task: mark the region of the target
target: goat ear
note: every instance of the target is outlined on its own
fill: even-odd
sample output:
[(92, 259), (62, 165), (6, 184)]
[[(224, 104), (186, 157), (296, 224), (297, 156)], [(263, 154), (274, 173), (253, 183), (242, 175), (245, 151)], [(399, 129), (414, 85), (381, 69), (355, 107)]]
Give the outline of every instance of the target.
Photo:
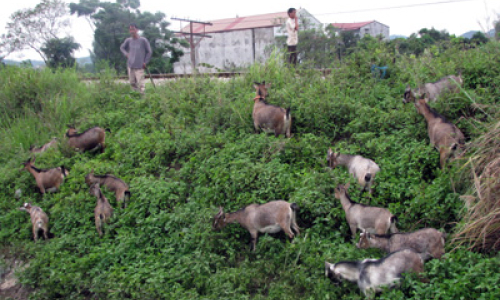
[(348, 182), (345, 186), (345, 190), (347, 191), (348, 190), (350, 186), (350, 182)]
[(270, 88), (272, 84), (271, 83), (265, 84), (266, 83), (264, 82), (262, 83), (266, 85), (265, 86), (266, 89), (269, 89)]
[(327, 153), (329, 157), (330, 156), (334, 153), (333, 152), (331, 148), (329, 148)]
[(407, 85), (405, 92), (410, 92), (411, 90), (411, 89), (410, 85)]

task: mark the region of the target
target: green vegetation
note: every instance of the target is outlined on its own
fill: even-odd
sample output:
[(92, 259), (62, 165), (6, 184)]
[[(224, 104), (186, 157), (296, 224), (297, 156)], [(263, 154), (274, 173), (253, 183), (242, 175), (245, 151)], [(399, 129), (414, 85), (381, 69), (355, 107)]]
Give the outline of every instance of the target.
[[(91, 84), (80, 82), (74, 70), (36, 70), (7, 67), (0, 70), (0, 241), (4, 253), (31, 263), (21, 275), (21, 284), (33, 289), (32, 299), (364, 299), (357, 287), (349, 282), (334, 286), (324, 275), (324, 261), (350, 260), (384, 256), (378, 249), (357, 250), (352, 242), (341, 205), (334, 197), (334, 186), (351, 181), (351, 197), (358, 202), (386, 207), (399, 217), (398, 229), (408, 231), (430, 226), (453, 233), (464, 212), (464, 201), (459, 197), (471, 191), (463, 160), (456, 161), (444, 172), (439, 169), (439, 154), (429, 143), (425, 122), (412, 105), (404, 106), (401, 100), (407, 84), (415, 85), (462, 71), (466, 85), (460, 94), (449, 94), (432, 106), (460, 127), (470, 141), (480, 137), (497, 118), (500, 80), (500, 43), (492, 42), (464, 52), (455, 48), (413, 56), (401, 56), (395, 61), (385, 43), (369, 40), (329, 77), (313, 70), (294, 71), (281, 66), (282, 57), (274, 57), (264, 65), (253, 65), (246, 75), (225, 81), (201, 77), (166, 82), (154, 89), (150, 85), (144, 98), (125, 85), (114, 83), (112, 71), (102, 71), (100, 81)], [(422, 283), (412, 274), (399, 288), (382, 293), (378, 299), (499, 299), (500, 259), (499, 254), (469, 252), (467, 244), (459, 246), (448, 244), (445, 259), (427, 262), (425, 275), (430, 283)], [(302, 233), (291, 244), (283, 233), (260, 236), (255, 254), (249, 251), (247, 231), (238, 225), (230, 225), (220, 232), (211, 230), (211, 219), (221, 205), (229, 212), (252, 203), (264, 203), (275, 198), (297, 203), (300, 208), (297, 219)], [(35, 191), (35, 181), (29, 173), (17, 171), (28, 157), (30, 144), (42, 145), (53, 136), (62, 137), (69, 123), (83, 130), (96, 125), (110, 129), (104, 154), (74, 153), (62, 145), (37, 156), (37, 166), (43, 168), (64, 165), (71, 170), (59, 192), (42, 196)], [(118, 207), (113, 193), (103, 190), (116, 212), (100, 240), (94, 226), (95, 199), (89, 193), (83, 177), (93, 169), (97, 174), (112, 173), (129, 183), (132, 197), (126, 210)], [(292, 107), (293, 135), (291, 139), (252, 132), (253, 81), (273, 82), (268, 102)], [(372, 198), (358, 189), (355, 181), (344, 168), (329, 170), (326, 164), (327, 147), (346, 153), (359, 154), (371, 158), (380, 165)], [(16, 209), (28, 201), (42, 207), (49, 216), (52, 240), (33, 243), (28, 215)], [(382, 59), (389, 65), (387, 80), (376, 80), (370, 72), (370, 64)], [(14, 197), (16, 189), (24, 191), (20, 200)]]

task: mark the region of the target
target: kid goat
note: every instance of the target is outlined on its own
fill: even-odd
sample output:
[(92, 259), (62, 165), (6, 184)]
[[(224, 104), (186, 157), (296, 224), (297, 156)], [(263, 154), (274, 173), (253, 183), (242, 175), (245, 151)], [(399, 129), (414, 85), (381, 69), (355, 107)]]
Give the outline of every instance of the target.
[(358, 228), (366, 232), (373, 232), (379, 234), (384, 234), (389, 230), (393, 233), (397, 233), (396, 223), (397, 219), (388, 209), (364, 205), (352, 201), (347, 193), (350, 184), (349, 183), (344, 186), (339, 184), (335, 190), (335, 197), (340, 200), (343, 208), (345, 212), (347, 221), (351, 231), (353, 240), (355, 237), (357, 228)]
[(439, 259), (445, 253), (444, 249), (445, 243), (445, 234), (433, 228), (426, 228), (410, 233), (399, 233), (388, 235), (381, 235), (366, 233), (361, 233), (359, 243), (355, 246), (362, 249), (371, 248), (378, 248), (388, 253), (400, 250), (404, 248), (413, 248), (416, 252), (430, 255), (431, 257)]
[(47, 143), (40, 147), (35, 147), (33, 144), (30, 148), (30, 152), (33, 153), (40, 153), (44, 152), (49, 148), (55, 146), (57, 143), (57, 138), (55, 137), (53, 137), (51, 141), (47, 142)]
[(254, 86), (257, 94), (254, 100), (253, 117), (255, 129), (257, 133), (261, 129), (267, 133), (273, 131), (276, 137), (281, 134), (285, 134), (288, 139), (291, 135), (292, 119), (290, 113), (290, 108), (285, 109), (280, 107), (268, 104), (265, 101), (268, 94), (267, 90), (271, 84), (265, 84), (265, 81), (261, 83), (255, 82)]
[(112, 216), (113, 212), (113, 209), (107, 199), (101, 191), (99, 183), (94, 183), (90, 188), (90, 194), (97, 198), (97, 202), (96, 206), (94, 210), (95, 222), (96, 229), (100, 237), (103, 235), (103, 229), (104, 223), (107, 223)]
[(119, 203), (123, 201), (123, 205), (125, 208), (127, 202), (130, 198), (131, 193), (130, 193), (128, 185), (122, 180), (110, 174), (100, 175), (94, 175), (94, 170), (90, 171), (92, 172), (85, 176), (85, 181), (88, 186), (90, 186), (97, 183), (101, 185), (105, 186), (111, 191), (115, 192), (116, 199)]
[[(68, 143), (70, 147), (79, 150), (83, 151), (87, 151), (92, 150), (99, 146), (102, 154), (105, 149), (105, 130), (100, 127), (94, 127), (87, 130), (81, 133), (77, 133), (75, 127), (71, 127), (66, 131), (66, 136), (68, 139)], [(108, 131), (109, 133), (109, 129), (105, 129)]]
[(451, 75), (446, 76), (433, 83), (427, 83), (412, 91), (412, 90), (408, 84), (404, 94), (403, 103), (415, 102), (418, 98), (427, 97), (431, 101), (436, 101), (441, 93), (446, 91), (457, 92), (460, 90), (455, 83), (456, 81), (460, 86), (464, 83), (460, 73), (459, 76)]
[(296, 221), (296, 214), (298, 210), (298, 206), (294, 203), (289, 203), (282, 200), (277, 200), (262, 204), (252, 204), (232, 213), (224, 213), (222, 206), (214, 218), (213, 229), (218, 230), (223, 228), (230, 223), (238, 223), (249, 231), (251, 238), (251, 249), (255, 251), (258, 233), (276, 233), (282, 230), (288, 235), (291, 240), (296, 235), (292, 232), (292, 228), (298, 236), (300, 231)]
[(350, 155), (346, 154), (334, 153), (330, 147), (327, 154), (327, 159), (330, 168), (334, 168), (339, 165), (346, 166), (350, 174), (352, 174), (357, 180), (363, 190), (368, 190), (371, 194), (371, 186), (374, 181), (375, 176), (380, 170), (379, 166), (371, 159), (365, 158), (359, 155)]
[(444, 117), (428, 106), (426, 99), (421, 99), (414, 103), (417, 110), (426, 119), (428, 127), (428, 133), (431, 144), (440, 152), (440, 165), (443, 170), (447, 159), (457, 148), (465, 143), (465, 139), (463, 134), (458, 127), (445, 119)]
[(29, 159), (24, 163), (24, 168), (20, 170), (26, 170), (34, 176), (37, 185), (40, 191), (43, 195), (46, 191), (51, 192), (55, 192), (63, 182), (65, 177), (69, 175), (68, 170), (63, 166), (58, 167), (49, 169), (39, 169), (34, 166), (36, 160), (36, 156), (33, 160)]
[(45, 212), (41, 208), (37, 206), (33, 206), (29, 203), (24, 203), (23, 207), (19, 208), (20, 210), (28, 212), (30, 215), (34, 240), (36, 242), (38, 239), (38, 234), (41, 229), (43, 232), (44, 239), (48, 240), (48, 225), (49, 219)]
[(412, 249), (405, 249), (392, 253), (382, 259), (366, 259), (362, 261), (345, 261), (332, 264), (325, 262), (325, 276), (335, 282), (339, 282), (343, 279), (353, 282), (357, 282), (358, 286), (365, 296), (370, 297), (375, 293), (381, 291), (383, 286), (390, 287), (395, 286), (402, 277), (402, 273), (414, 272), (419, 273), (424, 271), (424, 261), (420, 255)]

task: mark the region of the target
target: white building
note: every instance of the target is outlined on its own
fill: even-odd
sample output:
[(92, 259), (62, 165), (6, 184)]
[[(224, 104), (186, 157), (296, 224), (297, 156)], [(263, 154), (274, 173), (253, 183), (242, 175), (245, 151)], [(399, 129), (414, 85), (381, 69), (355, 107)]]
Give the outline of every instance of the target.
[(373, 21), (362, 22), (356, 23), (334, 23), (330, 24), (336, 29), (336, 32), (347, 31), (352, 31), (356, 34), (361, 38), (367, 34), (374, 37), (381, 35), (383, 36), (384, 40), (389, 40), (389, 26), (383, 24), (377, 21), (373, 20)]
[[(197, 68), (201, 72), (216, 72), (220, 70), (231, 70), (237, 68), (247, 67), (255, 62), (263, 62), (268, 59), (271, 51), (265, 51), (268, 46), (275, 44), (275, 37), (285, 35), (282, 26), (288, 17), (287, 12), (267, 14), (210, 21), (214, 25), (193, 24), (193, 33), (209, 34), (212, 38), (203, 38), (195, 49), (195, 55)], [(183, 49), (184, 53), (179, 62), (174, 64), (174, 72), (179, 74), (192, 73), (191, 66), (190, 49)], [(298, 14), (301, 20), (307, 19), (307, 23), (313, 26), (321, 27), (322, 23), (304, 9), (299, 9)], [(180, 30), (189, 34), (189, 25)], [(186, 38), (190, 35), (185, 34)]]

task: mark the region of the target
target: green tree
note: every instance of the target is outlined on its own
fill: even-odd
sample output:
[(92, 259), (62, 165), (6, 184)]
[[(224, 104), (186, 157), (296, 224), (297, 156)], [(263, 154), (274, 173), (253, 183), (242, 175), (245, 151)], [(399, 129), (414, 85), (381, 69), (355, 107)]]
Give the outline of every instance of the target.
[(158, 73), (171, 72), (173, 69), (173, 63), (179, 60), (183, 53), (179, 46), (187, 47), (187, 42), (178, 38), (167, 28), (169, 24), (165, 19), (165, 14), (158, 12), (153, 14), (149, 12), (142, 12), (139, 10), (140, 4), (140, 0), (118, 0), (117, 3), (103, 2), (99, 0), (80, 0), (80, 3), (70, 3), (70, 9), (71, 13), (80, 16), (86, 17), (94, 30), (93, 52), (91, 56), (94, 62), (101, 60), (106, 60), (115, 69), (121, 73), (126, 72), (126, 61), (119, 49), (124, 40), (129, 36), (128, 29), (129, 24), (135, 23), (142, 32), (142, 35), (149, 40), (153, 53), (149, 68), (152, 73)]
[(471, 44), (475, 44), (478, 45), (483, 44), (488, 42), (489, 40), (484, 33), (483, 33), (479, 31), (475, 33), (474, 34), (470, 40)]
[(68, 17), (67, 5), (60, 0), (43, 0), (33, 8), (19, 10), (12, 14), (6, 27), (7, 33), (1, 36), (0, 49), (1, 56), (6, 56), (10, 53), (29, 49), (36, 51), (47, 64), (47, 57), (41, 49), (49, 40), (57, 38), (64, 28), (68, 27), (70, 24)]
[(75, 58), (73, 56), (74, 51), (80, 48), (80, 44), (76, 43), (73, 37), (67, 37), (62, 39), (56, 38), (52, 39), (47, 42), (41, 50), (47, 58), (47, 65), (52, 68), (63, 67), (70, 67), (74, 66), (75, 62)]

